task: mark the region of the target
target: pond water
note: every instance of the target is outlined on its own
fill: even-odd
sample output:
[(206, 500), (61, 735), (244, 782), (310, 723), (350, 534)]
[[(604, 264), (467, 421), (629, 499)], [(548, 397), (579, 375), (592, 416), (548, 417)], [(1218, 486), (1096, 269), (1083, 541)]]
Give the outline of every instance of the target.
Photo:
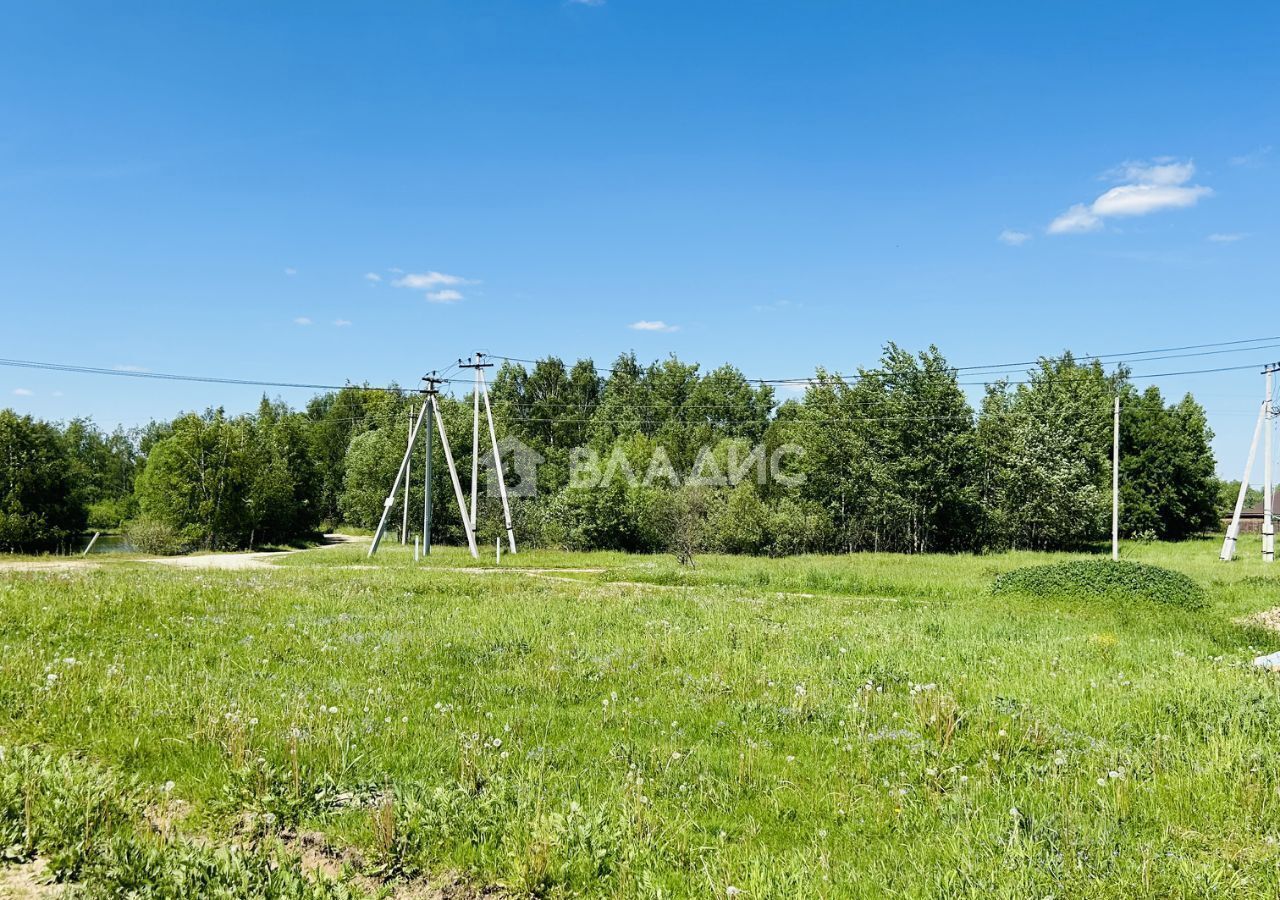
[[(131, 544), (126, 536), (122, 534), (102, 534), (93, 546), (91, 555), (122, 553), (132, 553), (137, 552), (135, 547)], [(88, 538), (81, 547), (88, 545)]]

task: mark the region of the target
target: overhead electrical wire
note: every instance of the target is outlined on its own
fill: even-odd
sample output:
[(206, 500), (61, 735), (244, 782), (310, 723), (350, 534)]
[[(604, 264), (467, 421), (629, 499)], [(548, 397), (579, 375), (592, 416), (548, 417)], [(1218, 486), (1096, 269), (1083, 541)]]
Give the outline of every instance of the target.
[[(181, 382), (272, 388), (334, 391), (352, 388), (400, 394), (417, 394), (418, 388), (410, 386), (378, 386), (348, 382), (340, 384), (266, 380), (130, 370), (0, 357), (0, 367), (19, 368), (79, 374)], [(1280, 349), (1280, 336), (1269, 337), (1169, 347), (1112, 354), (1072, 356), (1076, 362), (1111, 360), (1117, 363), (1131, 362), (1140, 363), (1179, 358)], [(1260, 363), (1174, 371), (1128, 374), (1132, 379), (1148, 379), (1240, 371), (1259, 368)], [(1000, 363), (978, 366), (949, 367), (953, 373), (982, 374), (1002, 374), (997, 370), (1040, 365), (1042, 360), (1028, 362)], [(799, 378), (743, 379), (752, 384), (807, 386), (822, 380), (815, 375)], [(440, 383), (472, 385), (473, 378), (449, 377), (459, 367), (457, 361), (433, 376)], [(983, 386), (1001, 381), (1011, 386), (1033, 383), (1036, 379), (1016, 380), (995, 379), (980, 381), (956, 381), (961, 386)], [(866, 376), (885, 376), (893, 373), (866, 369), (856, 377), (830, 373), (825, 376), (838, 381), (856, 380)], [(486, 357), (515, 363), (536, 365), (540, 361), (486, 352)], [(596, 372), (614, 373), (618, 369), (591, 365)]]

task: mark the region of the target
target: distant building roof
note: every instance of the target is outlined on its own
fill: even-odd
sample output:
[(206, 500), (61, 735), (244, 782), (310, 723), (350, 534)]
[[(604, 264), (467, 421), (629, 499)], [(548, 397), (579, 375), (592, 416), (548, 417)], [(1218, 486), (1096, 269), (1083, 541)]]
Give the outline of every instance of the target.
[[(1264, 501), (1260, 500), (1242, 512), (1242, 518), (1257, 519), (1263, 518), (1264, 514)], [(1274, 517), (1280, 518), (1280, 490), (1276, 490), (1273, 494), (1272, 508)]]

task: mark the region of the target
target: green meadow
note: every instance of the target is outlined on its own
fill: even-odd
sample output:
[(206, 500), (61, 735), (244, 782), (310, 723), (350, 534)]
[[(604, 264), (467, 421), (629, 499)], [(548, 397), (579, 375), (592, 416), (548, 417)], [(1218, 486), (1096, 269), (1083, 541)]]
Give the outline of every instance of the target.
[(1124, 557), (1185, 572), (1208, 594), (1200, 609), (1155, 601), (992, 595), (993, 579), (1022, 566), (1076, 558), (1063, 554), (809, 556), (781, 559), (705, 556), (682, 568), (671, 557), (538, 551), (476, 563), (455, 548), (439, 548), (423, 565), (391, 543), (371, 562), (360, 545), (291, 554), (271, 568), (232, 571), (172, 569), (129, 560), (61, 571), (0, 571), (0, 857), (13, 867), (41, 859), (45, 874), (88, 896), (433, 896), (433, 888), (539, 897), (1275, 897), (1280, 890), (1280, 676), (1254, 668), (1253, 657), (1280, 648), (1280, 635), (1244, 620), (1280, 603), (1280, 570), (1265, 569), (1248, 540), (1232, 565), (1217, 562), (1218, 541), (1125, 545)]

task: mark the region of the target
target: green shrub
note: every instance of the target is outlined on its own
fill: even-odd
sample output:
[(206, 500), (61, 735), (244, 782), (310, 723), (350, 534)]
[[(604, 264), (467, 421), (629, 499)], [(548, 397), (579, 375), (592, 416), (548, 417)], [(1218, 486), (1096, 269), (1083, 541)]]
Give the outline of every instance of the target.
[(190, 542), (184, 539), (181, 533), (168, 523), (156, 519), (143, 517), (129, 522), (125, 528), (125, 534), (128, 541), (135, 549), (143, 553), (159, 555), (178, 555), (190, 550)]
[(1044, 598), (1075, 598), (1123, 601), (1145, 600), (1191, 609), (1202, 607), (1205, 603), (1205, 592), (1195, 581), (1180, 573), (1152, 565), (1104, 560), (1080, 560), (1065, 563), (1027, 567), (997, 576), (991, 591), (997, 595), (1020, 595)]

